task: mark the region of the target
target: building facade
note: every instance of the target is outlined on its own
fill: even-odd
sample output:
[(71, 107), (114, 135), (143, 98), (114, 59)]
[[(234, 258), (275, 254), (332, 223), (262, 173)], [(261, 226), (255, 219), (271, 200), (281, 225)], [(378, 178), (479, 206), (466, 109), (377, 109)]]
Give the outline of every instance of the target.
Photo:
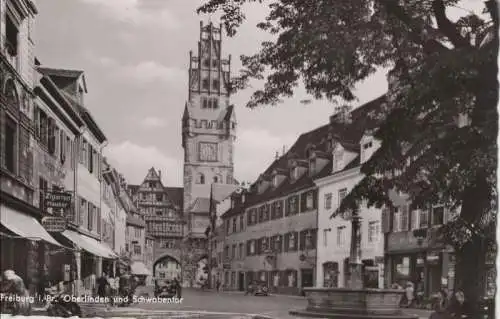
[[(343, 141), (337, 141), (332, 152), (332, 173), (325, 177), (315, 180), (318, 190), (319, 201), (318, 216), (318, 255), (316, 271), (317, 281), (317, 287), (348, 287), (349, 273), (350, 269), (349, 265), (351, 241), (351, 220), (342, 216), (332, 217), (332, 213), (338, 208), (342, 200), (364, 176), (360, 171), (361, 165), (371, 156), (378, 146), (378, 142), (367, 135), (362, 137), (356, 144), (348, 145)], [(361, 218), (360, 232), (361, 236), (361, 257), (363, 265), (364, 283), (367, 288), (384, 288), (384, 243), (381, 224), (382, 213), (380, 209), (372, 207), (361, 207), (359, 214)], [(356, 142), (358, 135), (351, 131), (350, 136)]]
[(186, 222), (186, 244), (192, 253), (185, 268), (184, 277), (186, 284), (191, 286), (201, 285), (197, 276), (200, 260), (206, 260), (208, 247), (205, 231), (210, 224), (208, 204), (211, 184), (235, 184), (234, 176), (233, 157), (236, 123), (234, 108), (230, 103), (230, 58), (224, 58), (222, 54), (222, 27), (216, 27), (211, 23), (205, 26), (200, 22), (200, 38), (198, 44), (198, 52), (195, 57), (190, 51), (188, 96), (182, 120), (182, 144), (184, 151), (184, 194), (183, 199)]
[(164, 258), (175, 261), (181, 264), (181, 247), (183, 236), (183, 230), (184, 224), (182, 212), (182, 188), (174, 187), (165, 187), (161, 179), (161, 172), (151, 168), (140, 185), (128, 185), (128, 191), (132, 198), (140, 213), (144, 218), (146, 229), (146, 233), (150, 238), (154, 238), (153, 243), (153, 260), (148, 267), (153, 275), (156, 276), (156, 266), (161, 265)]

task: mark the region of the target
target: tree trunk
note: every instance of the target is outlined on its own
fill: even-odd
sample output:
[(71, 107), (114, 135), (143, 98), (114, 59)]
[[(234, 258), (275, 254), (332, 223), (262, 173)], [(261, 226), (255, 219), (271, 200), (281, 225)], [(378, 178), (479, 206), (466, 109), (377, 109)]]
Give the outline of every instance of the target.
[[(487, 241), (487, 234), (477, 227), (475, 227), (476, 233), (473, 234), (471, 240), (464, 245), (463, 247), (456, 249), (456, 283), (455, 288), (463, 291), (467, 300), (471, 303), (472, 306), (477, 306), (479, 301), (485, 294), (487, 266), (486, 261), (488, 248)], [(477, 178), (465, 192), (462, 203), (462, 208), (460, 213), (460, 217), (464, 222), (470, 226), (477, 226), (483, 215), (495, 212), (490, 212), (490, 193), (489, 186), (486, 179), (482, 174), (477, 174)]]

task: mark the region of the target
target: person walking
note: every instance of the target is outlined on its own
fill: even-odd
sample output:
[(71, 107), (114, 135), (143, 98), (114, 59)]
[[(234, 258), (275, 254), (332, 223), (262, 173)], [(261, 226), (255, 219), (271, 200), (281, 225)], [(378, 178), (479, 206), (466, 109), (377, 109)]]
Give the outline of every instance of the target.
[(216, 285), (217, 292), (221, 291), (220, 290), (221, 283), (220, 278), (217, 278)]
[(432, 309), (433, 311), (430, 316), (429, 319), (452, 319), (452, 318), (446, 308), (443, 307), (444, 301), (444, 297), (442, 293), (440, 292), (432, 297)]
[(471, 305), (466, 301), (464, 293), (462, 291), (458, 290), (459, 291), (456, 291), (447, 309), (453, 319), (471, 318), (473, 312), (471, 308)]
[(411, 307), (413, 306), (414, 302), (414, 286), (412, 282), (407, 282), (405, 290), (406, 300), (406, 307), (410, 308)]
[(176, 291), (176, 294), (179, 299), (182, 298), (182, 287), (180, 283), (180, 282), (176, 276), (174, 279), (174, 283)]
[(104, 271), (101, 276), (97, 280), (97, 295), (100, 297), (106, 297), (106, 290), (109, 286), (107, 275)]

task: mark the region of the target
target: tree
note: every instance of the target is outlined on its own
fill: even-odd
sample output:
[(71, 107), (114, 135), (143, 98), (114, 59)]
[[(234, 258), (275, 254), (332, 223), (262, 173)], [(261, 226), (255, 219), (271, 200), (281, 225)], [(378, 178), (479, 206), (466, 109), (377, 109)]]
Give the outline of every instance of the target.
[(457, 284), (472, 302), (481, 296), (486, 252), (494, 241), (497, 203), (496, 182), (497, 150), (496, 146), (498, 85), (497, 79), (498, 29), (498, 2), (491, 0), (485, 2), (484, 18), (462, 9), (465, 14), (455, 23), (448, 18), (446, 10), (451, 7), (460, 8), (458, 0), (209, 0), (197, 10), (202, 13), (222, 12), (222, 20), (229, 35), (233, 37), (245, 19), (245, 5), (249, 3), (269, 4), (270, 13), (257, 27), (276, 36), (276, 41), (263, 42), (259, 51), (253, 55), (241, 57), (243, 68), (239, 76), (232, 81), (231, 90), (246, 89), (251, 79), (265, 79), (264, 87), (254, 92), (247, 106), (252, 108), (262, 105), (279, 103), (283, 97), (291, 97), (300, 81), (304, 82), (306, 90), (316, 98), (327, 98), (334, 102), (353, 102), (356, 98), (353, 92), (355, 85), (383, 67), (393, 67), (392, 76), (395, 80), (390, 86), (385, 105), (375, 118), (380, 124), (374, 136), (383, 143), (372, 158), (363, 165), (364, 178), (343, 201), (336, 213), (343, 214), (356, 209), (363, 203), (379, 207), (393, 205), (387, 195), (389, 190), (396, 189), (408, 194), (414, 207), (427, 209), (431, 204), (442, 203), (459, 211), (459, 218), (440, 229), (441, 239), (454, 246), (457, 254)]

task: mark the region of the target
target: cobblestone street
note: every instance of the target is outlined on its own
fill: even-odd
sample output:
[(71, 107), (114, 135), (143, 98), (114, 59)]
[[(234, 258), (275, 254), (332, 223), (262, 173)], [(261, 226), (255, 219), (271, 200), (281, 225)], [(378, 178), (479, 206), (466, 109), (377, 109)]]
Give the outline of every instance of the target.
[[(246, 296), (240, 292), (224, 292), (204, 291), (193, 289), (184, 289), (183, 294), (183, 300), (182, 304), (138, 304), (134, 305), (129, 308), (119, 308), (116, 316), (132, 316), (136, 317), (140, 314), (141, 317), (156, 318), (155, 316), (165, 318), (165, 312), (172, 312), (172, 318), (179, 318), (179, 312), (183, 312), (188, 319), (194, 317), (199, 318), (201, 312), (203, 318), (246, 318), (243, 314), (249, 314), (272, 318), (280, 319), (297, 318), (289, 315), (288, 311), (292, 309), (301, 309), (306, 307), (307, 301), (302, 297), (297, 296), (273, 295), (267, 297), (255, 296)], [(416, 310), (407, 310), (406, 312), (410, 314), (415, 314), (422, 318), (428, 318), (430, 313), (428, 311)]]

